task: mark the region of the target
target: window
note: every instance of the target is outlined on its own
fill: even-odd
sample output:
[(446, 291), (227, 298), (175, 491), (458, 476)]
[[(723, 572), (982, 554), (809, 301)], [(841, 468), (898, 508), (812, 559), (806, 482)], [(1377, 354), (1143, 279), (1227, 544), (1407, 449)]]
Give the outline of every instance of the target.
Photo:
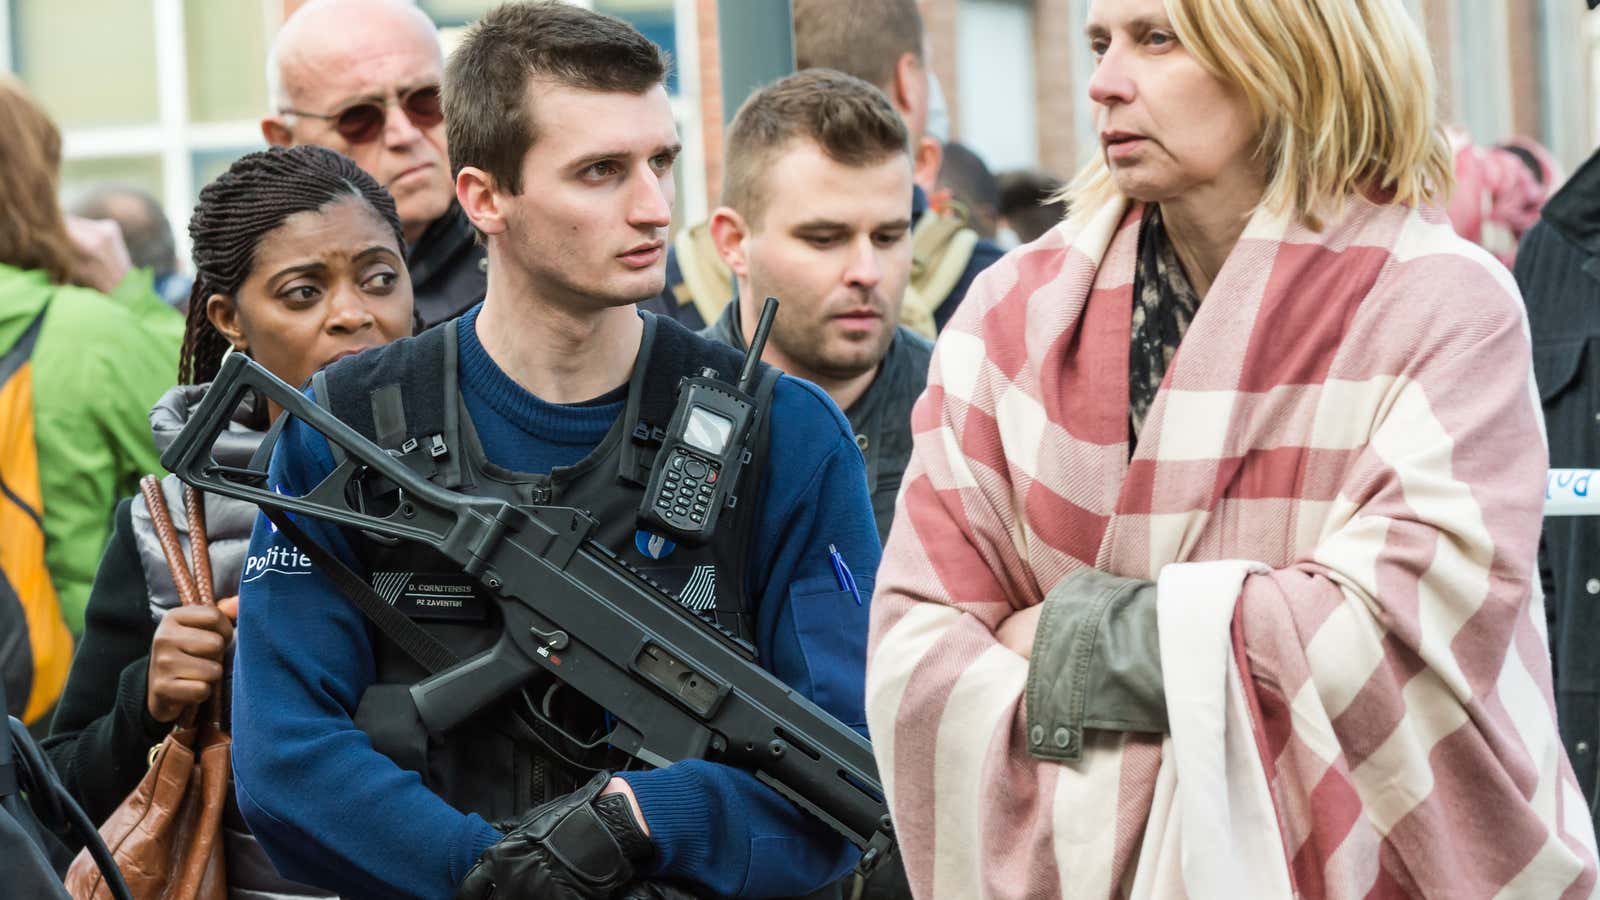
[[(61, 180), (61, 195), (68, 204), (74, 202), (92, 187), (108, 182), (120, 183), (144, 190), (157, 198), (165, 196), (161, 157), (154, 155), (140, 156), (92, 157), (65, 160), (62, 167)], [(175, 218), (187, 220), (187, 211), (181, 211)], [(168, 210), (169, 219), (174, 218), (173, 211)]]
[(153, 3), (101, 3), (90, 0), (13, 0), (12, 11), (14, 65), (18, 74), (63, 130), (86, 126), (114, 126), (153, 122), (158, 118), (157, 55)]
[(62, 195), (69, 202), (95, 184), (114, 180), (147, 190), (161, 202), (173, 224), (181, 257), (187, 258), (187, 219), (205, 172), (219, 171), (239, 155), (262, 146), (257, 120), (265, 108), (264, 63), (270, 14), (276, 16), (278, 3), (255, 0), (153, 0), (112, 4), (95, 0), (0, 0), (8, 15), (0, 15), (0, 44), (10, 48), (13, 67), (63, 132)]
[(184, 27), (187, 73), (189, 118), (197, 122), (256, 121), (267, 108), (265, 62), (268, 45), (268, 19), (259, 0), (184, 0)]
[(1511, 132), (1511, 104), (1509, 62), (1504, 36), (1507, 31), (1507, 5), (1501, 0), (1461, 0), (1457, 17), (1454, 55), (1460, 90), (1455, 110), (1477, 143), (1493, 143), (1504, 139)]
[(959, 89), (960, 140), (984, 159), (992, 171), (1034, 167), (1038, 162), (1032, 10), (1031, 4), (1020, 0), (960, 0), (957, 41)]
[(592, 8), (599, 12), (618, 17), (630, 23), (646, 37), (664, 49), (675, 63), (669, 71), (667, 89), (670, 94), (675, 96), (679, 93), (675, 12), (672, 0), (594, 0)]
[[(0, 0), (0, 67), (14, 70), (60, 126), (64, 137), (62, 195), (69, 202), (94, 184), (111, 180), (143, 188), (159, 199), (173, 224), (181, 258), (188, 260), (187, 220), (200, 188), (243, 154), (264, 147), (258, 121), (268, 107), (264, 68), (269, 45), (284, 12), (286, 0)], [(670, 53), (676, 49), (676, 14), (683, 0), (572, 0), (631, 22)], [(419, 6), (441, 25), (445, 43), (499, 0), (420, 0)], [(667, 87), (676, 96), (676, 72)]]

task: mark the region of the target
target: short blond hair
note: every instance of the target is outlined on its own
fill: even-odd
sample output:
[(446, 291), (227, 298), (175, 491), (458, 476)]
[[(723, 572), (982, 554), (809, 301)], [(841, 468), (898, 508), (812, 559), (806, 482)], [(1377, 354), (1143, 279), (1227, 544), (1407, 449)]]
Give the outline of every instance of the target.
[(801, 140), (810, 140), (832, 161), (854, 168), (876, 165), (897, 155), (909, 156), (908, 133), (903, 120), (881, 89), (857, 77), (828, 69), (803, 69), (759, 89), (744, 101), (729, 126), (725, 142), (721, 204), (737, 211), (750, 226), (760, 228), (770, 200), (772, 179), (783, 176), (774, 170), (775, 159)]
[[(1449, 144), (1437, 116), (1435, 75), (1425, 39), (1399, 0), (1165, 0), (1166, 10), (1180, 41), (1208, 72), (1243, 91), (1261, 133), (1259, 151), (1267, 162), (1267, 184), (1260, 204), (1271, 212), (1294, 215), (1311, 228), (1320, 228), (1324, 216), (1337, 213), (1349, 197), (1365, 196), (1401, 204), (1444, 201), (1453, 183)], [(1118, 194), (1103, 156), (1098, 153), (1063, 192), (1075, 215), (1089, 215)]]

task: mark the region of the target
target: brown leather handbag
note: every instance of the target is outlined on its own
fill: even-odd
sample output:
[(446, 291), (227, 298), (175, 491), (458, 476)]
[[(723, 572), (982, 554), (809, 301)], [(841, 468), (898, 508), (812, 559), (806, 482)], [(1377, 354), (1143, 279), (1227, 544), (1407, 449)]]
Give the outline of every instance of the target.
[[(153, 749), (149, 772), (99, 829), (136, 900), (223, 900), (227, 896), (222, 819), (230, 779), (230, 738), (222, 725), (222, 692), (220, 684), (204, 704), (185, 711), (164, 741)], [(193, 487), (184, 486), (184, 498), (195, 568), (191, 574), (170, 517), (158, 477), (148, 474), (139, 484), (183, 604), (215, 604), (201, 496)], [(110, 900), (111, 894), (93, 861), (85, 851), (73, 861), (64, 883), (74, 900)]]

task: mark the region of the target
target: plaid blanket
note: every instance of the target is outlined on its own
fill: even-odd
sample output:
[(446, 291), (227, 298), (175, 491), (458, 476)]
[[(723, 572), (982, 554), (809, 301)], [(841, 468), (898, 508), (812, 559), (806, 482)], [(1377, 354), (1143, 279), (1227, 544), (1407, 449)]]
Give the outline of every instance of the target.
[[(1454, 234), (1441, 211), (1355, 202), (1319, 233), (1261, 211), (1249, 223), (1185, 336), (1129, 460), (1128, 351), (1139, 206), (1115, 206), (1016, 250), (982, 276), (937, 344), (927, 390), (913, 414), (916, 440), (874, 598), (867, 684), (868, 722), (916, 897), (1595, 897), (1595, 834), (1556, 731), (1542, 601), (1534, 575), (1546, 459), (1522, 304), (1505, 268)], [(1167, 737), (1086, 731), (1082, 762), (1063, 765), (1029, 756), (1022, 698), (1028, 663), (996, 642), (993, 629), (1081, 565), (1158, 581), (1161, 651), (1173, 733)]]

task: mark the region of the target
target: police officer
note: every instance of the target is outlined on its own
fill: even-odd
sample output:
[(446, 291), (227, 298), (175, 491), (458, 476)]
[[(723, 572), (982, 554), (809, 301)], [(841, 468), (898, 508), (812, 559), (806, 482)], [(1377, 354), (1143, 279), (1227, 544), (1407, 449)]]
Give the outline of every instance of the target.
[[(913, 267), (909, 288), (899, 310), (900, 321), (931, 341), (954, 313), (978, 273), (997, 261), (1003, 253), (992, 241), (984, 239), (957, 213), (932, 209), (925, 188), (932, 189), (940, 169), (941, 145), (929, 128), (937, 88), (925, 61), (923, 24), (916, 0), (792, 0), (795, 58), (798, 69), (832, 69), (857, 77), (881, 89), (905, 122), (917, 184), (911, 202)], [(731, 296), (735, 279), (718, 250), (707, 221), (679, 229), (667, 267), (667, 290), (646, 302), (646, 308), (675, 318), (693, 328), (714, 324)]]
[[(638, 511), (679, 378), (708, 366), (732, 376), (740, 355), (633, 306), (660, 289), (678, 143), (659, 50), (626, 23), (573, 6), (545, 2), (502, 6), (471, 27), (449, 61), (444, 94), (457, 199), (486, 243), (490, 263), (487, 299), (453, 323), (331, 366), (310, 382), (316, 401), (449, 488), (511, 500), (588, 508), (601, 523), (598, 539), (692, 606), (753, 642), (765, 667), (847, 724), (861, 728), (867, 606), (879, 550), (860, 454), (843, 415), (820, 388), (770, 372), (760, 380), (767, 407), (737, 493), (743, 498), (703, 546), (678, 545), (639, 526)], [(251, 538), (256, 576), (243, 585), (235, 678), (234, 759), (239, 806), (282, 873), (351, 896), (659, 897), (676, 887), (702, 896), (800, 895), (839, 878), (859, 857), (854, 848), (748, 773), (701, 760), (625, 772), (605, 744), (606, 716), (552, 682), (533, 680), (506, 700), (445, 735), (423, 731), (406, 693), (422, 671), (359, 613), (284, 535), (262, 521)], [(426, 547), (397, 546), (300, 517), (299, 524), (419, 625), (461, 657), (489, 647), (500, 635), (495, 604)], [(281, 493), (303, 493), (334, 467), (328, 443), (299, 422), (289, 422), (273, 455), (272, 483)], [(860, 595), (841, 589), (829, 545), (855, 573)]]
[(720, 206), (710, 215), (710, 232), (735, 281), (734, 299), (704, 334), (743, 350), (755, 329), (764, 296), (782, 296), (784, 315), (774, 324), (762, 358), (787, 372), (822, 386), (845, 412), (864, 456), (880, 539), (886, 540), (900, 484), (912, 450), (911, 410), (926, 384), (933, 343), (897, 322), (912, 270), (912, 221), (906, 211), (914, 190), (906, 127), (881, 90), (859, 79), (828, 69), (806, 69), (764, 87), (747, 98), (728, 129)]

